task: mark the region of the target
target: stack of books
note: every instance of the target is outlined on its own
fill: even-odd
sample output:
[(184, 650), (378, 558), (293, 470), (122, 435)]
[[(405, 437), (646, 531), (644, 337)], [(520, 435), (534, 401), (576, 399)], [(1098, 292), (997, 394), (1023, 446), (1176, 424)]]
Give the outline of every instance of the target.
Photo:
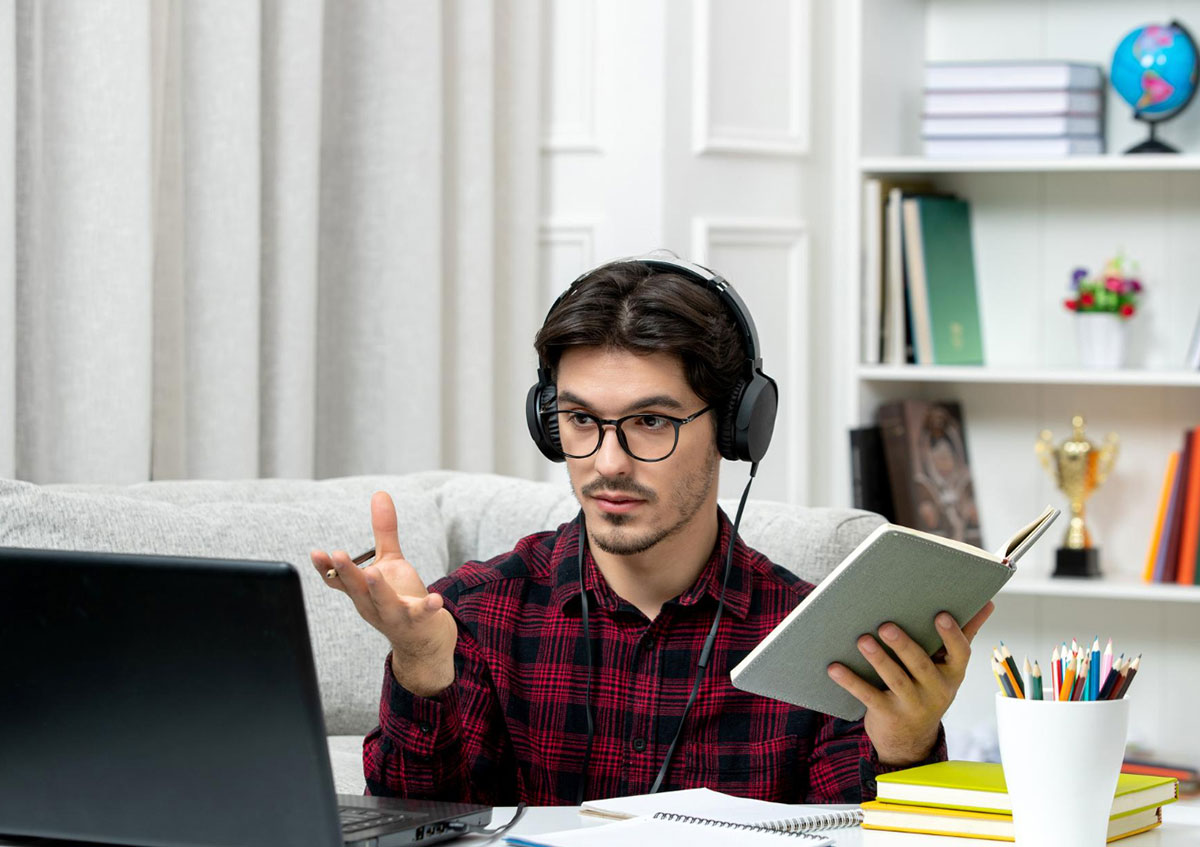
[(1143, 581), (1192, 585), (1200, 585), (1200, 480), (1200, 425), (1184, 432), (1180, 448), (1169, 454), (1149, 549), (1143, 572)]
[[(942, 836), (937, 843), (948, 845), (958, 843), (980, 847), (979, 840), (1015, 841), (1011, 803), (1000, 764), (960, 761), (948, 761), (877, 776), (877, 800), (862, 803), (864, 829), (881, 831), (910, 832)], [(1122, 773), (1119, 779), (1111, 813), (1107, 840), (1111, 842), (1161, 825), (1161, 806), (1178, 798), (1178, 782), (1172, 778)], [(871, 843), (883, 843), (884, 839), (877, 837)]]
[(1003, 61), (999, 62), (930, 62), (925, 65), (925, 88), (922, 127), (925, 155), (931, 158), (1031, 158), (1102, 154), (1105, 148), (1104, 75), (1100, 65), (1060, 61)]
[(1200, 796), (1200, 769), (1187, 765), (1170, 762), (1165, 762), (1155, 758), (1130, 753), (1124, 761), (1121, 768), (1123, 773), (1163, 776), (1175, 778), (1179, 784), (1179, 797)]

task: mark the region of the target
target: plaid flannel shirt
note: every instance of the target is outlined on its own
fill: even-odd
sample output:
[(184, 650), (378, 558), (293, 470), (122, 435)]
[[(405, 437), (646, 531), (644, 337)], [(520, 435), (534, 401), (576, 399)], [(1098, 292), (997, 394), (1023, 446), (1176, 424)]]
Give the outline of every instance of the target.
[[(364, 766), (368, 794), (466, 801), (495, 805), (575, 804), (586, 746), (585, 690), (588, 683), (587, 653), (582, 637), (578, 569), (579, 519), (521, 540), (513, 551), (484, 563), (470, 562), (433, 585), (458, 623), (455, 683), (435, 698), (416, 697), (396, 683), (386, 662), (378, 725), (364, 740)], [(801, 601), (814, 587), (736, 540), (725, 605), (709, 666), (661, 790), (706, 786), (730, 794), (793, 803), (855, 803), (874, 796), (874, 775), (884, 772), (861, 721), (850, 722), (735, 689), (728, 672)], [(584, 578), (589, 595), (589, 628), (596, 652), (591, 695), (596, 732), (586, 781), (588, 798), (648, 793), (678, 726), (719, 597), (731, 523), (721, 511), (718, 543), (694, 586), (664, 606), (653, 621), (612, 592), (587, 551)], [(946, 759), (944, 733), (942, 729), (928, 762)]]

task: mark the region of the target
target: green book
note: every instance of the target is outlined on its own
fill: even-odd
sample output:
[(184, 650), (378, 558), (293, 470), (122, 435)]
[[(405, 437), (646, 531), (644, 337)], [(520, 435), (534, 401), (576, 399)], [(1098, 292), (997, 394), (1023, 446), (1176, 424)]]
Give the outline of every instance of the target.
[[(881, 802), (974, 811), (1011, 813), (1012, 809), (1001, 764), (950, 760), (877, 776), (877, 799)], [(1123, 815), (1173, 802), (1178, 798), (1178, 782), (1175, 778), (1123, 773), (1119, 776), (1111, 816)]]
[(903, 201), (905, 257), (912, 309), (911, 321), (918, 363), (925, 365), (983, 365), (983, 349), (971, 231), (969, 203), (958, 198), (930, 195), (907, 198)]

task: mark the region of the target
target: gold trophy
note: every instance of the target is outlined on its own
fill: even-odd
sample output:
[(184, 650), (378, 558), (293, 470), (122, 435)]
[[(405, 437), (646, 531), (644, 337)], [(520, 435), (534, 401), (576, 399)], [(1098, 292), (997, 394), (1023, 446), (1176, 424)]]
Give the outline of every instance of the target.
[(1043, 430), (1035, 448), (1043, 466), (1050, 473), (1058, 488), (1068, 497), (1071, 515), (1064, 546), (1057, 549), (1055, 576), (1095, 577), (1100, 575), (1098, 562), (1099, 550), (1091, 545), (1090, 535), (1084, 522), (1084, 503), (1107, 478), (1118, 452), (1118, 436), (1110, 432), (1102, 445), (1096, 445), (1087, 440), (1084, 434), (1084, 418), (1077, 415), (1072, 418), (1073, 434), (1055, 448), (1050, 430)]

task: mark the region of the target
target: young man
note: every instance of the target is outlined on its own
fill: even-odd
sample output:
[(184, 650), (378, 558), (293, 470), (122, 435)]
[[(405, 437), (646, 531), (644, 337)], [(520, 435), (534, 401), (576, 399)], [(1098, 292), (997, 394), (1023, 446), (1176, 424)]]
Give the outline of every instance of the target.
[[(836, 664), (829, 674), (868, 707), (863, 721), (848, 722), (734, 689), (728, 673), (813, 588), (733, 537), (730, 520), (716, 504), (720, 456), (730, 454), (731, 394), (745, 376), (747, 337), (731, 306), (684, 266), (632, 260), (604, 265), (578, 279), (552, 309), (534, 342), (550, 386), (535, 412), (543, 450), (565, 459), (581, 515), (572, 522), (520, 540), (511, 552), (484, 563), (469, 562), (427, 590), (403, 555), (393, 504), (383, 491), (371, 499), (376, 561), (360, 571), (344, 551), (312, 553), (313, 563), (391, 643), (378, 726), (364, 741), (364, 763), (369, 793), (511, 805), (574, 804), (584, 799), (701, 786), (752, 797), (790, 802), (857, 802), (872, 795), (875, 774), (946, 757), (940, 721), (962, 681), (974, 634), (991, 612), (991, 603), (962, 629), (944, 612), (936, 622), (946, 648), (936, 661), (891, 623), (876, 634), (904, 663), (892, 661), (872, 633), (862, 635), (857, 646), (890, 688), (882, 692)], [(719, 614), (707, 668), (697, 669), (703, 646)]]

